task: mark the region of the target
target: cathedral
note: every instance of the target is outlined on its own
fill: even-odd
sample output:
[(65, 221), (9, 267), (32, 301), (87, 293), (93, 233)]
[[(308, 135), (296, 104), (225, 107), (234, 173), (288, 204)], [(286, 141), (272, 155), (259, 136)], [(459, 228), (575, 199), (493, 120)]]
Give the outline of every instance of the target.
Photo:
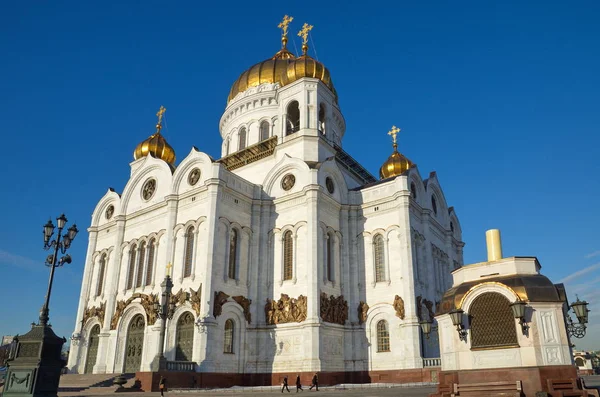
[[(397, 150), (396, 127), (391, 128), (392, 150), (376, 178), (342, 148), (346, 126), (329, 69), (307, 54), (310, 25), (305, 24), (299, 34), (303, 38), (302, 55), (287, 50), (289, 16), (281, 24), (283, 45), (273, 56), (248, 68), (233, 82), (218, 126), (222, 138), (221, 157), (217, 160), (193, 147), (178, 164), (174, 151), (161, 134), (164, 107), (160, 108), (155, 132), (136, 146), (129, 179), (121, 194), (110, 188), (97, 204), (92, 215), (82, 286), (68, 368), (72, 373), (131, 373), (152, 371), (152, 363), (163, 345), (168, 368), (230, 379), (238, 383), (279, 374), (318, 374), (325, 383), (356, 381), (392, 381), (396, 373), (420, 374), (410, 380), (421, 381), (421, 372), (440, 356), (435, 331), (424, 337), (419, 321), (431, 320), (444, 292), (451, 286), (451, 272), (463, 265), (461, 227), (454, 209), (448, 205), (435, 172), (423, 179), (414, 163)], [(167, 296), (168, 315), (160, 312), (162, 285), (167, 278), (173, 281), (172, 293)]]

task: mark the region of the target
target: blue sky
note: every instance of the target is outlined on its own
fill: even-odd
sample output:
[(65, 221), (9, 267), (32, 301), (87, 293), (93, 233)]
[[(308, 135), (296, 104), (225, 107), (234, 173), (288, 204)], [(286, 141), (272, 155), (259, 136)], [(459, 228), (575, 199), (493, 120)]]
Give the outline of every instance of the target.
[[(392, 124), (400, 126), (399, 149), (418, 165), (423, 177), (436, 170), (449, 204), (455, 206), (463, 231), (466, 264), (485, 260), (485, 229), (501, 228), (505, 256), (538, 256), (544, 274), (556, 282), (564, 281), (572, 298), (576, 292), (591, 303), (591, 335), (577, 342), (577, 348), (600, 349), (600, 280), (599, 197), (600, 57), (600, 4), (592, 0), (573, 2), (556, 1), (368, 2), (360, 1), (322, 2), (312, 7), (303, 2), (210, 2), (208, 7), (199, 2), (124, 1), (120, 2), (12, 2), (4, 4), (0, 38), (0, 122), (4, 167), (0, 167), (1, 189), (0, 273), (0, 335), (27, 332), (29, 322), (36, 321), (46, 291), (48, 269), (43, 266), (42, 224), (63, 212), (82, 229), (71, 250), (74, 262), (57, 271), (49, 316), (57, 333), (68, 337), (73, 330), (92, 210), (109, 186), (121, 191), (127, 180), (134, 147), (154, 131), (155, 113), (161, 104), (167, 108), (164, 134), (182, 160), (193, 145), (216, 158), (220, 155), (219, 121), (231, 85), (244, 69), (278, 51), (281, 37), (276, 25), (286, 13), (296, 18), (290, 29), (294, 34), (305, 21), (314, 25), (310, 52), (330, 69), (347, 125), (344, 148), (374, 174), (392, 151), (387, 132)], [(293, 34), (288, 48), (300, 49), (300, 40)]]

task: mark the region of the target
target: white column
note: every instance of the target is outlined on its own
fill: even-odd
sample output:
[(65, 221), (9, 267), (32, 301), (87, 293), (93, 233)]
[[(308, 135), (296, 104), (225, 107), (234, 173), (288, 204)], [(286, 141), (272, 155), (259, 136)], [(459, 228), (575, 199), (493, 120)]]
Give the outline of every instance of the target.
[[(308, 280), (307, 303), (307, 323), (311, 323), (316, 325), (320, 323), (319, 312), (320, 295), (319, 286), (319, 235), (318, 200), (319, 190), (313, 187), (307, 193), (307, 199), (306, 203), (307, 213), (307, 264)], [(306, 367), (310, 368), (310, 371), (319, 371), (321, 366), (319, 328), (318, 326), (313, 326), (308, 329), (309, 337), (306, 348), (308, 352), (307, 355), (312, 358), (309, 363), (305, 363)]]

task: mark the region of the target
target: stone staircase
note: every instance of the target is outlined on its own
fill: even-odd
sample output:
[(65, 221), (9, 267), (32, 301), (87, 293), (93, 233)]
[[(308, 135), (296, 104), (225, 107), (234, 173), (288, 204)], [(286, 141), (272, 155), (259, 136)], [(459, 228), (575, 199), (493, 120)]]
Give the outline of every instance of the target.
[[(65, 374), (61, 376), (58, 392), (59, 396), (84, 396), (96, 394), (108, 394), (116, 391), (120, 387), (114, 384), (114, 379), (121, 374)], [(130, 388), (134, 383), (135, 374), (124, 374), (128, 382), (122, 387), (126, 388)]]

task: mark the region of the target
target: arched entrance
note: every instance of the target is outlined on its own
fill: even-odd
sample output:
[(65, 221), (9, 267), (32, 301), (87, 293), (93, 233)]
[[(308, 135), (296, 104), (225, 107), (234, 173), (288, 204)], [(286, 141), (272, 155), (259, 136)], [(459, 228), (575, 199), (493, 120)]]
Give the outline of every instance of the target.
[(90, 332), (89, 341), (87, 352), (86, 361), (84, 372), (86, 374), (93, 374), (93, 368), (96, 363), (98, 350), (99, 341), (100, 325), (95, 325)]
[(144, 335), (145, 321), (141, 314), (137, 314), (131, 321), (128, 330), (126, 342), (124, 372), (127, 373), (133, 373), (140, 371), (142, 356)]
[(187, 312), (180, 316), (177, 322), (176, 337), (176, 361), (192, 361), (193, 349), (194, 325), (194, 318), (190, 312)]

